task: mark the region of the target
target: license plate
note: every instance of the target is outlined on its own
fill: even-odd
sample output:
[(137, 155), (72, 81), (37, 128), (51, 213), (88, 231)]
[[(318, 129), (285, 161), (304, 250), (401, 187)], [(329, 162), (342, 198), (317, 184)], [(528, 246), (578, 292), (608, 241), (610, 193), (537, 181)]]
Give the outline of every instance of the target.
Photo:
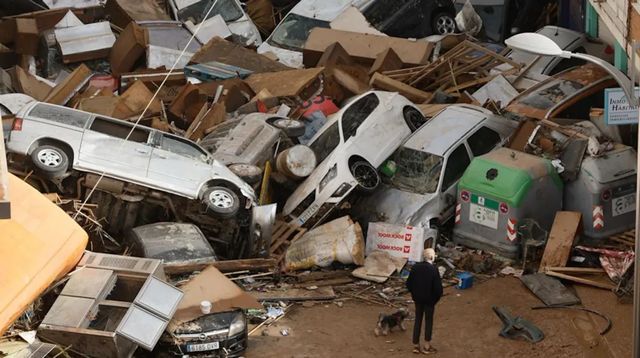
[(312, 217), (316, 214), (319, 208), (319, 204), (314, 203), (298, 217), (298, 225), (302, 225)]
[(188, 344), (187, 347), (187, 351), (190, 352), (197, 352), (214, 350), (219, 349), (219, 342), (210, 342), (212, 343), (192, 344)]
[(612, 201), (612, 216), (617, 216), (634, 211), (635, 209), (635, 193), (613, 198)]
[(470, 207), (469, 218), (471, 222), (479, 224), (493, 229), (497, 229), (499, 216), (497, 210), (490, 209), (470, 202)]

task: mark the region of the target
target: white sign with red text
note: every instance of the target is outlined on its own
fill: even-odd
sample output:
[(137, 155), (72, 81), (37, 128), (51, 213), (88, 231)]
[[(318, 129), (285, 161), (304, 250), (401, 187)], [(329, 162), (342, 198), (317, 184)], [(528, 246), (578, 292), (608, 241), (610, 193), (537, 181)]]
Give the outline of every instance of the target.
[(375, 250), (388, 252), (391, 256), (406, 258), (410, 261), (418, 262), (422, 260), (422, 253), (424, 245), (424, 230), (418, 227), (406, 226), (392, 224), (381, 222), (371, 222), (368, 227), (366, 242), (366, 256)]

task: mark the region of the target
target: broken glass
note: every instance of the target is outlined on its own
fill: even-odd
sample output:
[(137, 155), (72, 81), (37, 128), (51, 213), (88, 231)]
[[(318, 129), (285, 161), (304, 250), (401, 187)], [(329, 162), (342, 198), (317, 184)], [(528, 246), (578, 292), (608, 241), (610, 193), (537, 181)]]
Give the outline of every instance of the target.
[(392, 157), (396, 164), (396, 172), (390, 182), (393, 186), (401, 190), (422, 194), (432, 193), (436, 192), (442, 170), (443, 158), (433, 154), (416, 150), (410, 148), (400, 147)]
[(286, 49), (297, 51), (302, 51), (311, 30), (317, 27), (324, 28), (330, 28), (330, 23), (329, 22), (306, 17), (294, 13), (290, 13), (279, 25), (268, 41), (279, 47)]

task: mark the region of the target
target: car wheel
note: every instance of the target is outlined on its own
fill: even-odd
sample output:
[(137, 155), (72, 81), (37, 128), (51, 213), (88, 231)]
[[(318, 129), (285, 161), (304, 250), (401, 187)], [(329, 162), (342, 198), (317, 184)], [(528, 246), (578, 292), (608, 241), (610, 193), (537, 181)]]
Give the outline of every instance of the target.
[(223, 218), (230, 218), (235, 216), (239, 209), (240, 205), (238, 196), (231, 190), (225, 187), (219, 186), (215, 186), (208, 188), (204, 191), (202, 199), (206, 205), (208, 210), (212, 211), (217, 216)]
[(380, 177), (377, 170), (366, 161), (359, 160), (354, 162), (350, 165), (350, 169), (351, 173), (358, 183), (358, 188), (366, 192), (370, 192), (376, 189), (380, 182)]
[(279, 118), (272, 122), (273, 126), (281, 130), (289, 137), (299, 137), (305, 134), (305, 125), (303, 122), (296, 120), (283, 118)]
[(262, 178), (262, 169), (254, 165), (246, 164), (231, 164), (228, 168), (235, 174), (245, 181), (250, 184), (254, 184), (259, 182)]
[(36, 148), (31, 154), (32, 161), (36, 168), (50, 178), (56, 178), (64, 175), (67, 171), (69, 167), (69, 158), (65, 151), (58, 147), (51, 145), (43, 145)]
[(432, 29), (435, 34), (440, 34), (440, 35), (453, 33), (456, 32), (456, 24), (455, 20), (453, 16), (445, 12), (441, 12), (436, 14), (433, 18), (432, 25)]

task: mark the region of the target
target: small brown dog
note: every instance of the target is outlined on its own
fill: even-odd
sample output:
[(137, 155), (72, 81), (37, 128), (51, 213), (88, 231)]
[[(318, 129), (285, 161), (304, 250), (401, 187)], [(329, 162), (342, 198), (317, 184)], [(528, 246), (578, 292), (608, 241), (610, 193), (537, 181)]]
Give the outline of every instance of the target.
[(393, 313), (388, 315), (384, 313), (380, 313), (378, 321), (376, 327), (374, 331), (375, 336), (379, 336), (381, 334), (385, 336), (395, 327), (399, 327), (403, 331), (407, 330), (403, 321), (409, 316), (408, 310), (404, 308), (400, 308), (400, 309)]

